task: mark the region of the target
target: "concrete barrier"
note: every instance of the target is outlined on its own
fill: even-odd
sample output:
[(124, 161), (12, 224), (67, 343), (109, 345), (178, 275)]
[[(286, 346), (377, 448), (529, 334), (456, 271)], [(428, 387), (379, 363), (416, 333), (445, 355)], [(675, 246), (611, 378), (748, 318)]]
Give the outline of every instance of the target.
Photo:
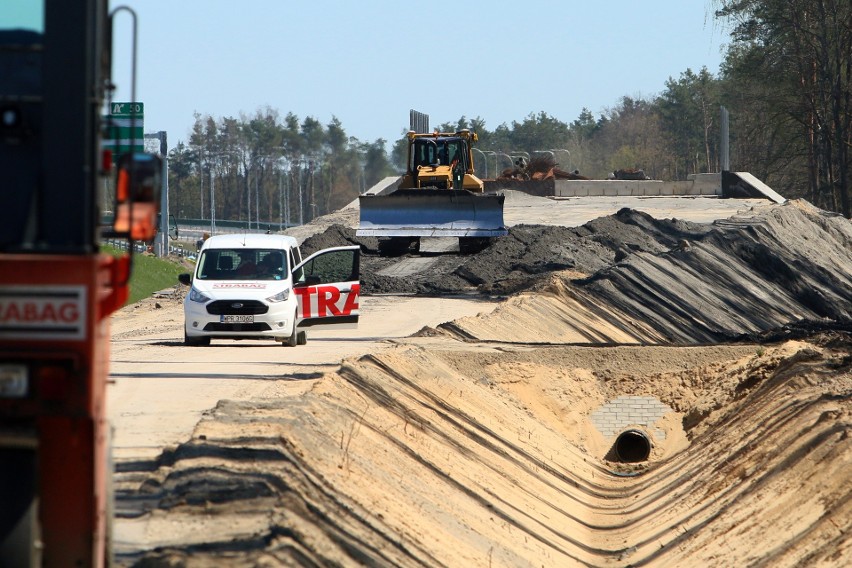
[[(675, 181), (645, 180), (534, 180), (527, 181), (507, 180), (484, 180), (486, 192), (496, 192), (502, 190), (515, 190), (542, 197), (672, 197), (677, 196), (759, 197), (763, 197), (782, 204), (786, 200), (748, 172), (726, 172), (728, 189), (723, 194), (722, 173), (689, 174), (687, 180)], [(402, 177), (389, 177), (382, 180), (364, 193), (385, 195), (397, 189)]]
[[(721, 174), (698, 174), (692, 175), (685, 181), (635, 180), (555, 180), (553, 196), (560, 197), (575, 197), (598, 196), (612, 197), (627, 196), (641, 197), (666, 196), (702, 196), (721, 195)], [(504, 189), (522, 189), (518, 186), (508, 187)]]

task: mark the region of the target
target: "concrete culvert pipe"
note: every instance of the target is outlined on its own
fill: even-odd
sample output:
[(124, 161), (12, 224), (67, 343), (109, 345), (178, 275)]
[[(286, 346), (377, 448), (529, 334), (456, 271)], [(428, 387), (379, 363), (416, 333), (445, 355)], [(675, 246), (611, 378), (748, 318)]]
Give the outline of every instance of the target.
[(651, 451), (651, 443), (648, 437), (644, 432), (634, 429), (624, 431), (618, 435), (614, 447), (617, 459), (622, 462), (633, 463), (647, 461)]

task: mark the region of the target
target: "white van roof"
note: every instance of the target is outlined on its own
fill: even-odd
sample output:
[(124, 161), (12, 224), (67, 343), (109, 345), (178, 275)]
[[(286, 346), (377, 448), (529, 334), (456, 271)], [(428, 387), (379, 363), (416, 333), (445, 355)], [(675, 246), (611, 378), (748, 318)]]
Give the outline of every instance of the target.
[(291, 236), (283, 235), (261, 234), (228, 234), (224, 235), (216, 235), (208, 238), (204, 243), (202, 247), (202, 251), (209, 248), (220, 248), (237, 249), (241, 248), (252, 249), (285, 249), (298, 248), (298, 243), (297, 239)]

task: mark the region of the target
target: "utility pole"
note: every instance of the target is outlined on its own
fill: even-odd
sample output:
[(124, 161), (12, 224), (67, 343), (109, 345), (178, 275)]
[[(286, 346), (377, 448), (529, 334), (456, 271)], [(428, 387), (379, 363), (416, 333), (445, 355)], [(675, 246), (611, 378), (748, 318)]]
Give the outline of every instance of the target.
[(259, 191), (259, 177), (260, 176), (256, 175), (255, 180), (255, 193), (256, 215), (256, 227), (259, 231), (260, 208)]
[(292, 171), (290, 167), (288, 167), (286, 179), (285, 192), (285, 222), (289, 228), (291, 224), (291, 212), (290, 197), (292, 188), (291, 187)]
[(215, 179), (214, 166), (211, 166), (210, 189), (210, 212), (211, 228), (210, 233), (212, 237), (215, 233)]
[(203, 219), (204, 211), (204, 202), (203, 179), (203, 151), (199, 156), (199, 168), (200, 190), (200, 219), (204, 220)]
[(163, 165), (162, 170), (162, 179), (159, 223), (160, 229), (155, 239), (154, 251), (156, 256), (161, 257), (167, 256), (169, 252), (169, 198), (168, 175), (168, 155), (167, 132), (163, 131), (159, 131), (151, 134), (144, 134), (144, 139), (153, 139), (159, 141), (159, 146), (158, 150), (161, 157)]
[[(258, 180), (259, 176), (257, 163), (255, 164), (254, 179), (255, 192), (256, 208), (257, 216), (256, 214), (255, 225), (259, 230), (259, 214), (258, 191)], [(251, 223), (249, 220), (248, 228), (251, 229)], [(249, 194), (251, 189), (249, 185)], [(250, 204), (249, 209), (250, 211)]]
[(302, 165), (305, 161), (303, 157), (300, 161), (299, 174), (299, 224), (300, 226), (304, 224), (304, 220), (303, 213), (304, 209), (303, 198), (303, 193), (302, 189), (303, 183), (302, 177), (303, 171)]
[(251, 186), (250, 181), (248, 178), (251, 172), (251, 167), (246, 172), (247, 179), (246, 183), (247, 197), (247, 226), (249, 230), (251, 227)]
[(310, 214), (311, 216), (309, 220), (313, 220), (316, 216), (316, 208), (314, 186), (314, 160), (312, 159), (308, 161), (309, 169), (309, 197), (310, 199), (309, 204), (311, 209)]

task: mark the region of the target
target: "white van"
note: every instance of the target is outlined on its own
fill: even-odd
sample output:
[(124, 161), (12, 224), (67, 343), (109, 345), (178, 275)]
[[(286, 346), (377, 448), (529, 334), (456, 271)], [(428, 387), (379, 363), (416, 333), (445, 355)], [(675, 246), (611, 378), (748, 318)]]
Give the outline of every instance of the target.
[(208, 238), (201, 248), (194, 274), (181, 274), (178, 278), (181, 283), (191, 287), (184, 300), (186, 345), (209, 345), (211, 339), (274, 339), (287, 347), (306, 343), (306, 329), (336, 327), (355, 328), (359, 319), (360, 273), (360, 250), (358, 246), (335, 247), (317, 252), (303, 261), (296, 239), (290, 236), (258, 234), (219, 235)]

